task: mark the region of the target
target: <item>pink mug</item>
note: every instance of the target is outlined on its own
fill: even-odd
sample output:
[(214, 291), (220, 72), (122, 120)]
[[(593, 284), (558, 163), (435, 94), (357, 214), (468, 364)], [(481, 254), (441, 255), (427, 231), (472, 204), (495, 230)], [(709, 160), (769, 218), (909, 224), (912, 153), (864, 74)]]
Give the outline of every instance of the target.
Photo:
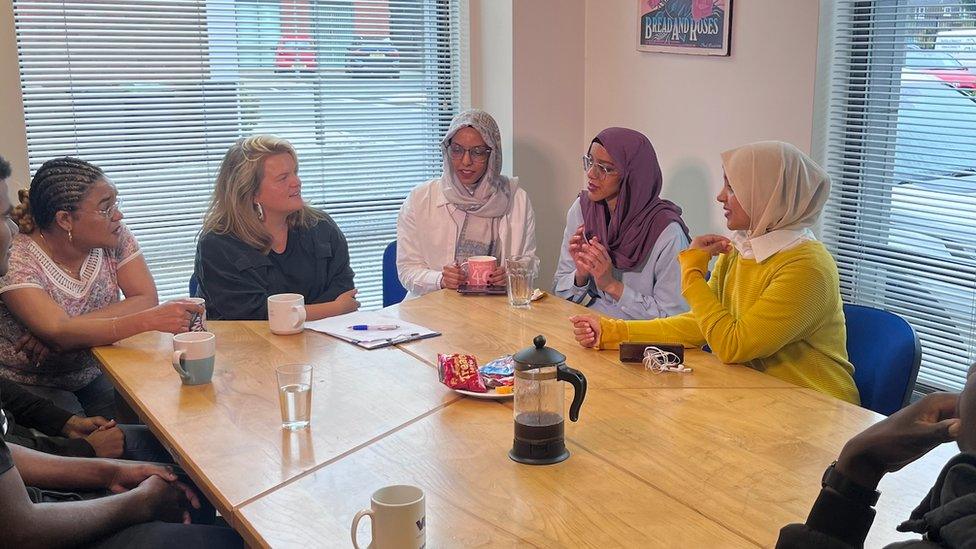
[(492, 256), (472, 256), (461, 264), (461, 269), (466, 277), (466, 282), (468, 286), (485, 286), (489, 285), (489, 278), (491, 273), (495, 270), (497, 262), (496, 258)]

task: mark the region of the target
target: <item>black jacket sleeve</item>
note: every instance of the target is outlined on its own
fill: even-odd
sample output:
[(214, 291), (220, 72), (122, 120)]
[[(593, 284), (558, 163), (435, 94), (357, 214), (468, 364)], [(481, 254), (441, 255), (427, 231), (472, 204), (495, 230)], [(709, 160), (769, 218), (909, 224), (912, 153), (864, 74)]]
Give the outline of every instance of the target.
[(805, 524), (790, 524), (782, 529), (776, 545), (777, 549), (850, 549), (862, 547), (875, 517), (875, 510), (868, 506), (849, 500), (833, 490), (824, 487), (814, 504)]
[(70, 457), (96, 457), (95, 450), (85, 439), (76, 439), (59, 436), (52, 436), (38, 435), (20, 425), (15, 425), (3, 437), (5, 442), (15, 444), (49, 454)]
[(51, 401), (21, 388), (17, 383), (5, 380), (0, 380), (0, 392), (3, 396), (3, 408), (11, 414), (19, 425), (37, 430), (45, 434), (54, 436), (61, 435), (61, 430), (73, 413), (58, 407)]
[(208, 233), (201, 236), (198, 243), (195, 261), (195, 271), (199, 284), (199, 295), (206, 300), (207, 318), (214, 320), (267, 320), (268, 281), (264, 275), (271, 263), (267, 257), (231, 236)]
[(350, 264), (348, 244), (344, 235), (334, 221), (328, 215), (324, 220), (320, 221), (313, 230), (317, 243), (317, 248), (321, 249), (323, 244), (327, 243), (331, 256), (328, 260), (325, 289), (323, 293), (312, 299), (309, 303), (323, 303), (335, 300), (339, 295), (354, 288), (354, 274)]

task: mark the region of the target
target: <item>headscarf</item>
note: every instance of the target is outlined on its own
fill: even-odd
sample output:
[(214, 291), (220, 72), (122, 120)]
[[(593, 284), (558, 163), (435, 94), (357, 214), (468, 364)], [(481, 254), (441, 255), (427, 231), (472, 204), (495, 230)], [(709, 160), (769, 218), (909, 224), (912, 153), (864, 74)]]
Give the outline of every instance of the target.
[(725, 174), (738, 201), (751, 220), (748, 237), (761, 236), (775, 230), (801, 230), (815, 226), (829, 194), (830, 184), (829, 175), (809, 157), (792, 144), (778, 141), (761, 141), (727, 151), (721, 154)]
[(612, 127), (601, 131), (591, 143), (598, 142), (608, 151), (620, 176), (620, 189), (615, 208), (612, 214), (606, 201), (593, 202), (588, 197), (587, 191), (580, 192), (579, 198), (586, 230), (596, 236), (609, 249), (609, 253), (615, 267), (622, 270), (630, 270), (641, 267), (661, 234), (668, 225), (677, 221), (687, 236), (688, 229), (681, 217), (682, 209), (670, 201), (659, 198), (662, 187), (662, 174), (654, 148), (646, 136), (635, 130), (617, 127)]
[[(502, 155), (500, 133), (497, 123), (488, 112), (477, 109), (470, 109), (455, 116), (442, 142), (443, 172), (441, 179), (441, 189), (449, 203), (465, 213), (464, 220), (459, 230), (455, 248), (455, 260), (462, 261), (473, 255), (490, 255), (499, 249), (498, 240), (498, 224), (501, 218), (510, 211), (515, 188), (509, 178), (501, 175)], [(463, 127), (471, 127), (477, 131), (491, 151), (487, 160), (485, 173), (472, 189), (460, 182), (455, 174), (449, 151), (451, 139)]]

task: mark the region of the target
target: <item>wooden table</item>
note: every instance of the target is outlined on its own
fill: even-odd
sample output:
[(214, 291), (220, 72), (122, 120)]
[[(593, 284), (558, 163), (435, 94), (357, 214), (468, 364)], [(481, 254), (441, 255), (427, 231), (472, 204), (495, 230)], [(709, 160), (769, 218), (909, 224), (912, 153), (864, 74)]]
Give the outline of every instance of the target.
[[(95, 351), (121, 392), (249, 543), (256, 546), (347, 545), (351, 519), (377, 487), (397, 483), (416, 484), (427, 493), (428, 546), (601, 546), (772, 546), (782, 525), (803, 521), (818, 491), (821, 474), (849, 438), (882, 416), (746, 368), (721, 364), (712, 355), (695, 350), (685, 355), (692, 374), (655, 374), (617, 360), (616, 352), (586, 350), (574, 344), (567, 317), (583, 309), (550, 295), (527, 310), (510, 310), (504, 297), (473, 297), (442, 291), (389, 308), (387, 313), (443, 332), (441, 337), (402, 344), (399, 348), (368, 351), (314, 332), (282, 337), (270, 335), (264, 322), (209, 323), (219, 340), (215, 382), (203, 387), (183, 387), (169, 364), (172, 336), (147, 333)], [(561, 464), (539, 467), (516, 464), (506, 457), (512, 441), (512, 404), (461, 398), (438, 383), (434, 371), (438, 352), (469, 352), (482, 362), (525, 348), (540, 333), (588, 378), (589, 389), (578, 423), (567, 423), (567, 444), (573, 456)], [(908, 537), (893, 530), (923, 496), (954, 449), (947, 444), (900, 473), (886, 477), (870, 547)], [(316, 366), (311, 429), (293, 434), (281, 431), (273, 366), (287, 362), (313, 362)]]

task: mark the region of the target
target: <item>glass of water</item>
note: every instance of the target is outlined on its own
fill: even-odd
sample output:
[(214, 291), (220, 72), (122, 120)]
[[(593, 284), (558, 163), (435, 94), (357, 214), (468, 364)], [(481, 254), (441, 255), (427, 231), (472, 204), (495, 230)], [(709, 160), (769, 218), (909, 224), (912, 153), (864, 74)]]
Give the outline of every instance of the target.
[(535, 279), (538, 273), (539, 261), (537, 257), (532, 255), (520, 255), (507, 258), (505, 264), (507, 280), (507, 289), (510, 305), (515, 308), (529, 308), (532, 294), (534, 290)]
[(283, 428), (291, 430), (298, 430), (308, 427), (310, 423), (312, 374), (313, 369), (311, 364), (287, 364), (276, 367), (276, 373), (279, 390), (279, 401)]

